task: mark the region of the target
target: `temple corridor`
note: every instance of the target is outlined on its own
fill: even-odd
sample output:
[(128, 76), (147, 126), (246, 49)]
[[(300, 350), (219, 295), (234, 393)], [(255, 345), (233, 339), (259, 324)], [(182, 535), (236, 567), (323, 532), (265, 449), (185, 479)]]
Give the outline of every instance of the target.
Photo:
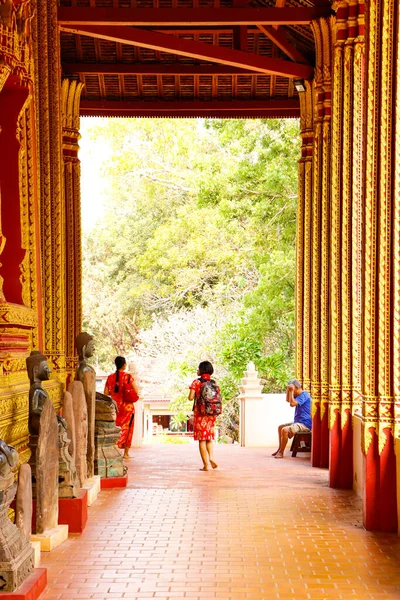
[(48, 555), (42, 553), (42, 566), (48, 568), (48, 587), (41, 597), (45, 600), (127, 600), (155, 598), (160, 600), (263, 599), (359, 599), (400, 598), (400, 538), (395, 535), (373, 534), (362, 529), (361, 500), (351, 492), (328, 488), (328, 470), (311, 468), (308, 455), (278, 461), (272, 458), (268, 449), (244, 449), (236, 445), (216, 446), (216, 456), (221, 468), (207, 473), (197, 471), (200, 464), (196, 444), (170, 446), (149, 446), (134, 450), (135, 457), (129, 464), (129, 488), (122, 490), (104, 490), (89, 511), (89, 522), (83, 535), (70, 535), (68, 541)]

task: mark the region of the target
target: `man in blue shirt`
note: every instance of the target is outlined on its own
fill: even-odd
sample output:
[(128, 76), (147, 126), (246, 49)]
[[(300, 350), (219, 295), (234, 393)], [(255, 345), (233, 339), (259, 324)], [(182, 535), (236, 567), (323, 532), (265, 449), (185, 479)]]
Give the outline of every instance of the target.
[(279, 446), (278, 450), (271, 455), (278, 459), (283, 458), (288, 439), (291, 439), (296, 433), (307, 432), (311, 431), (312, 426), (311, 409), (311, 398), (309, 393), (303, 389), (300, 383), (296, 378), (288, 382), (286, 397), (286, 401), (293, 407), (295, 407), (294, 422), (280, 425), (278, 428)]

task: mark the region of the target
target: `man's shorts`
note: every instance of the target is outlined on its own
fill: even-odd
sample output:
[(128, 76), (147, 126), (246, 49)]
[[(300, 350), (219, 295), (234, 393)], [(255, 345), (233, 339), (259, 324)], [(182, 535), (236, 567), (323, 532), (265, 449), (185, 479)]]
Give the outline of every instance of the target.
[(290, 440), (296, 433), (308, 432), (312, 431), (309, 428), (304, 425), (300, 423), (288, 423), (283, 425), (282, 424), (282, 428), (287, 428), (289, 432), (288, 436)]

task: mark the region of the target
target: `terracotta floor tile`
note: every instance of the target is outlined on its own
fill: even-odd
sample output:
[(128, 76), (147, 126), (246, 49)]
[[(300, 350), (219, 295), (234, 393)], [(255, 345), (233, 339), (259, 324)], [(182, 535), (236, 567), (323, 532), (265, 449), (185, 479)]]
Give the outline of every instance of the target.
[(331, 490), (328, 486), (328, 472), (321, 469), (311, 469), (308, 456), (277, 461), (272, 458), (269, 449), (243, 449), (236, 445), (215, 447), (220, 469), (206, 473), (200, 472), (196, 444), (181, 446), (151, 446), (133, 450), (136, 459), (129, 461), (129, 486), (125, 489), (104, 490), (90, 508), (87, 528), (82, 535), (71, 535), (67, 542), (49, 554), (42, 554), (42, 565), (48, 568), (48, 585), (41, 600), (203, 600), (393, 600), (400, 600), (400, 537), (373, 533), (362, 530), (361, 500), (350, 491)]

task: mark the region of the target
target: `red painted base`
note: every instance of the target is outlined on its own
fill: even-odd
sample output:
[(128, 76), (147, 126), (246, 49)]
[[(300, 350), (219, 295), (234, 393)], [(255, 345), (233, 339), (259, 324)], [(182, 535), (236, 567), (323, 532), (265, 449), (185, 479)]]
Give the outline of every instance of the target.
[(122, 488), (123, 488), (127, 487), (128, 479), (128, 475), (126, 475), (122, 477), (118, 477), (102, 478), (101, 481), (101, 489)]
[(58, 524), (65, 524), (69, 526), (69, 533), (81, 533), (84, 531), (88, 518), (87, 495), (87, 490), (82, 488), (79, 495), (78, 498), (68, 499), (59, 498), (59, 511)]
[(47, 584), (47, 568), (39, 568), (34, 570), (34, 571), (26, 581), (14, 592), (0, 592), (0, 600), (37, 600), (45, 589)]

